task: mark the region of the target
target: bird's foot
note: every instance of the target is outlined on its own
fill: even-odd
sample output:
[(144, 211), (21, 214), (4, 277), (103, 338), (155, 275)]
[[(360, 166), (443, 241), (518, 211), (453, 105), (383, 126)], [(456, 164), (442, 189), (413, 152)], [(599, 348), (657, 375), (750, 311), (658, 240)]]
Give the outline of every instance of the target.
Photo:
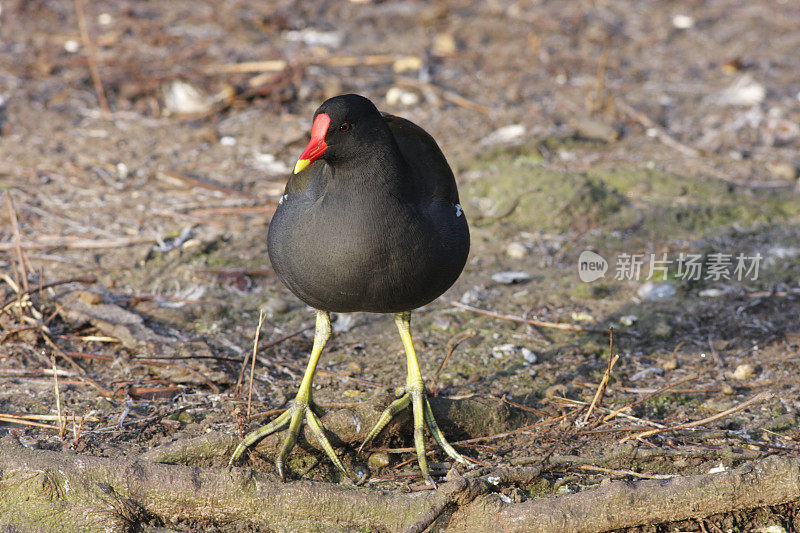
[(289, 454), (295, 445), (303, 420), (305, 420), (312, 432), (316, 437), (328, 457), (339, 470), (347, 476), (351, 477), (335, 453), (333, 447), (325, 434), (325, 430), (319, 418), (325, 412), (310, 399), (304, 400), (298, 397), (292, 404), (290, 408), (268, 424), (249, 433), (239, 444), (233, 453), (228, 465), (233, 465), (245, 452), (248, 448), (264, 438), (288, 425), (289, 432), (279, 453), (276, 460), (276, 468), (281, 479), (285, 481), (284, 465)]
[(421, 382), (405, 388), (399, 388), (395, 391), (398, 397), (383, 412), (378, 421), (359, 448), (359, 453), (372, 438), (378, 435), (393, 417), (411, 404), (413, 413), (414, 425), (414, 440), (419, 465), (426, 483), (435, 486), (435, 482), (431, 476), (427, 463), (426, 451), (424, 441), (424, 425), (426, 424), (437, 443), (451, 459), (465, 465), (471, 465), (471, 463), (457, 452), (447, 440), (437, 424), (425, 392), (423, 384)]

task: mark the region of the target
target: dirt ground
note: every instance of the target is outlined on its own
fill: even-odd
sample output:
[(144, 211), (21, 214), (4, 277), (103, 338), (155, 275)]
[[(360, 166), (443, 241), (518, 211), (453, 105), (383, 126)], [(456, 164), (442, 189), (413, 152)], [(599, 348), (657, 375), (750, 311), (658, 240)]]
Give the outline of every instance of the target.
[[(265, 230), (290, 170), (306, 143), (314, 109), (327, 97), (346, 92), (365, 94), (383, 110), (409, 118), (436, 137), (455, 172), (473, 240), (467, 268), (449, 293), (413, 314), (413, 330), (425, 378), (435, 396), (505, 402), (511, 415), (484, 425), (484, 433), (461, 431), (452, 440), (488, 438), (458, 447), (486, 466), (530, 464), (550, 455), (583, 457), (600, 471), (565, 463), (533, 485), (503, 489), (512, 501), (584, 490), (612, 479), (698, 474), (772, 455), (797, 456), (800, 451), (800, 208), (797, 175), (800, 158), (800, 11), (794, 1), (643, 1), (255, 2), (92, 2), (3, 0), (0, 7), (0, 289), (0, 437), (10, 433), (31, 447), (110, 457), (133, 457), (167, 444), (217, 431), (236, 435), (258, 423), (246, 420), (249, 371), (242, 364), (252, 345), (260, 308), (266, 311), (252, 390), (253, 413), (275, 413), (293, 399), (310, 350), (313, 312), (277, 281), (268, 261)], [(317, 402), (334, 407), (383, 398), (406, 378), (402, 347), (390, 316), (339, 315), (314, 385)], [(794, 506), (643, 527), (641, 531), (746, 531), (764, 527), (800, 527)], [(395, 450), (412, 442), (408, 428), (371, 451), (369, 485), (397, 491), (421, 481), (412, 454)], [(638, 448), (665, 450), (647, 459), (601, 464), (628, 437), (659, 427), (663, 432), (633, 438)], [(605, 277), (587, 283), (579, 277), (579, 256), (588, 249), (608, 260)], [(325, 459), (292, 465), (295, 477), (338, 481)], [(616, 360), (602, 401), (582, 423), (608, 366), (610, 326)], [(648, 280), (651, 257), (666, 260), (663, 280)], [(678, 259), (693, 256), (703, 265), (694, 280)], [(635, 254), (643, 260), (639, 276), (621, 267)], [(735, 271), (739, 257), (758, 265), (758, 272)], [(576, 327), (568, 330), (522, 323), (520, 318)], [(707, 418), (713, 419), (686, 431), (669, 427)], [(58, 378), (60, 408), (55, 402), (53, 365)], [(89, 38), (81, 33), (80, 6)]]

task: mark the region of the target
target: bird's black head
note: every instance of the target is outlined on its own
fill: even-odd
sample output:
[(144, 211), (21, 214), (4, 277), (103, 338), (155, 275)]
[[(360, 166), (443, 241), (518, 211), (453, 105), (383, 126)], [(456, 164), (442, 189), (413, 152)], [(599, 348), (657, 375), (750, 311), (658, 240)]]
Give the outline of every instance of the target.
[(380, 113), (371, 101), (359, 95), (353, 94), (346, 94), (327, 99), (315, 112), (310, 142), (301, 155), (295, 167), (294, 173), (297, 174), (317, 159), (322, 159), (333, 165), (359, 160), (382, 143), (391, 143), (391, 134)]

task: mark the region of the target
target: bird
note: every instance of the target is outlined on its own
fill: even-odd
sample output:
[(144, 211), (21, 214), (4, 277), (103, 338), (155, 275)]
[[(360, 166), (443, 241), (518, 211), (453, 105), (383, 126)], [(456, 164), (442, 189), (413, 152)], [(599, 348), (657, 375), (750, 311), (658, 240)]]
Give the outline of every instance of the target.
[(313, 402), (311, 388), (318, 359), (331, 334), (330, 313), (367, 312), (393, 314), (407, 359), (407, 378), (396, 399), (383, 412), (360, 449), (386, 426), (393, 416), (410, 405), (413, 412), (413, 435), (419, 467), (426, 483), (435, 485), (427, 464), (424, 436), (425, 424), (438, 444), (452, 460), (465, 464), (471, 464), (450, 445), (437, 424), (425, 392), (425, 387), (410, 333), (411, 312), (435, 300), (455, 283), (466, 263), (470, 244), (468, 223), (459, 199), (454, 173), (432, 135), (409, 120), (379, 111), (369, 99), (355, 94), (343, 94), (324, 101), (314, 113), (309, 143), (298, 159), (270, 223), (268, 234), (268, 255), (278, 278), (301, 300), (316, 310), (315, 334), (309, 362), (295, 399), (288, 410), (267, 424), (246, 435), (229, 459), (232, 466), (252, 444), (288, 425), (288, 434), (275, 461), (279, 476), (285, 481), (284, 466), (305, 420), (333, 465), (350, 477), (326, 437), (319, 417), (325, 412)]

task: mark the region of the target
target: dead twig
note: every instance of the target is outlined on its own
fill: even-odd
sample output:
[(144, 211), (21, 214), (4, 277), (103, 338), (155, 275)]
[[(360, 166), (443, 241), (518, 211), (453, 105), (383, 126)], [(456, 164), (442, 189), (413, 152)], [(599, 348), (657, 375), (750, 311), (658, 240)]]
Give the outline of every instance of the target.
[(247, 418), (249, 421), (251, 413), (252, 397), (254, 378), (255, 365), (258, 345), (259, 338), (265, 315), (263, 310), (259, 308), (259, 316), (253, 344), (252, 362), (250, 372), (249, 388), (248, 393)]
[(83, 6), (83, 0), (74, 0), (75, 9), (81, 36), (86, 52), (87, 60), (89, 67), (92, 80), (97, 94), (98, 100), (104, 115), (108, 118), (111, 113), (99, 73), (96, 58), (96, 54), (93, 43), (91, 40), (86, 21)]
[(457, 347), (463, 342), (477, 335), (477, 330), (471, 329), (464, 332), (457, 334), (450, 339), (447, 344), (447, 352), (444, 359), (435, 373), (432, 380), (433, 384), (437, 382), (440, 373)]
[(431, 83), (409, 78), (401, 77), (397, 77), (394, 82), (398, 85), (433, 91), (438, 94), (443, 98), (458, 106), (483, 114), (488, 115), (492, 113), (492, 108), (474, 102), (453, 91), (445, 89)]
[(54, 389), (56, 404), (56, 410), (58, 417), (58, 422), (59, 438), (63, 440), (66, 433), (66, 415), (62, 416), (62, 409), (60, 396), (60, 392), (58, 384), (57, 369), (55, 357), (51, 357), (53, 372), (53, 377)]
[(19, 272), (21, 277), (21, 281), (22, 292), (18, 291), (17, 299), (20, 300), (24, 292), (26, 295), (29, 291), (27, 262), (23, 250), (20, 230), (16, 210), (9, 190), (5, 190), (5, 194), (14, 236), (14, 243), (5, 243), (11, 248), (15, 249), (18, 257), (19, 265)]
[(23, 250), (48, 249), (60, 248), (77, 249), (98, 249), (124, 247), (141, 244), (154, 244), (158, 242), (157, 237), (123, 237), (112, 239), (94, 239), (54, 236), (44, 236), (32, 241), (23, 241), (17, 244), (4, 242), (0, 242), (0, 251), (7, 251), (15, 249), (19, 246)]
[(699, 157), (701, 154), (700, 150), (689, 146), (679, 141), (662, 127), (654, 122), (650, 117), (634, 108), (618, 97), (615, 101), (615, 105), (626, 115), (636, 121), (649, 130), (655, 132), (657, 139), (667, 146), (674, 149), (684, 155), (692, 157)]
[(613, 328), (609, 328), (610, 341), (609, 342), (609, 356), (607, 367), (590, 405), (584, 417), (583, 422), (585, 424), (587, 423), (591, 414), (596, 406), (601, 404), (609, 381), (611, 372), (615, 364), (619, 358), (619, 355), (613, 355)]
[[(550, 322), (531, 319), (510, 315), (506, 315), (485, 310), (468, 305), (455, 301), (449, 301), (450, 305), (476, 313), (495, 318), (534, 325), (535, 326), (572, 331), (577, 331), (595, 333), (606, 333), (606, 330), (581, 326), (575, 324)], [(617, 333), (628, 333), (633, 335), (633, 332), (621, 331)]]
[(639, 439), (653, 435), (670, 431), (675, 431), (694, 428), (731, 415), (755, 404), (772, 398), (773, 394), (769, 391), (763, 391), (746, 401), (734, 407), (706, 418), (692, 422), (681, 424), (674, 426), (649, 430), (622, 438), (619, 442), (623, 443), (631, 439)]
[(669, 479), (679, 477), (675, 475), (655, 474), (645, 474), (629, 470), (619, 470), (590, 465), (579, 465), (578, 468), (582, 470), (600, 472), (615, 475), (636, 477), (642, 479)]

